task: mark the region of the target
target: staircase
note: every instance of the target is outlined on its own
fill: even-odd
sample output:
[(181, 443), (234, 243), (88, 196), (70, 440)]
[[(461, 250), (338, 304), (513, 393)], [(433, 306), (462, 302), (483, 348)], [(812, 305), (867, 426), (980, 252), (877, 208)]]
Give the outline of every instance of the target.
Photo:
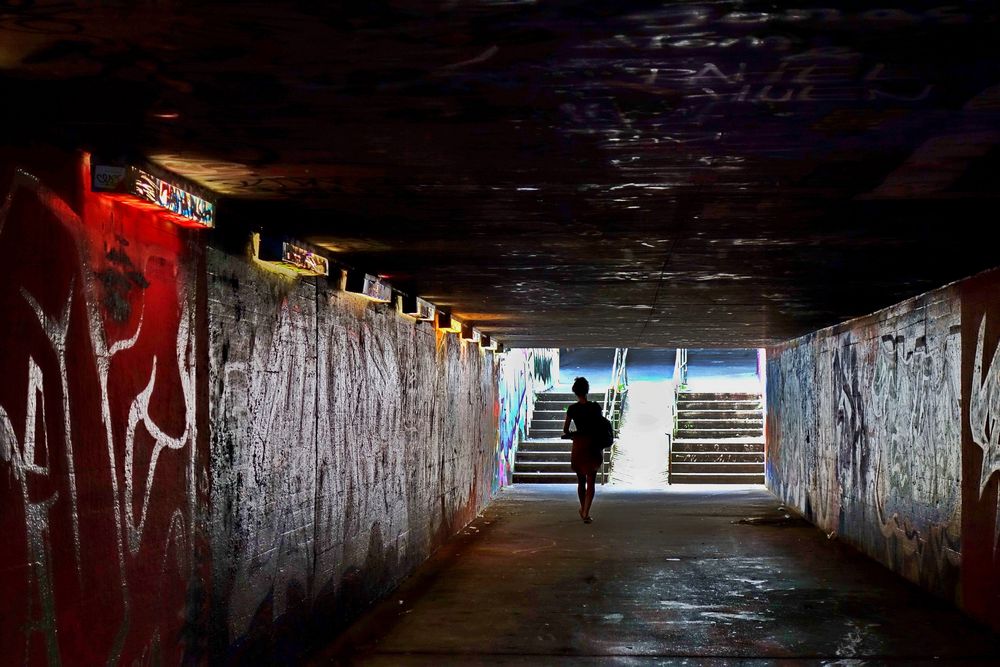
[(702, 484), (730, 483), (735, 484), (764, 484), (764, 447), (762, 403), (760, 393), (728, 393), (682, 392), (678, 394), (678, 427), (671, 451), (669, 478), (671, 484), (697, 483)]
[[(566, 408), (578, 399), (570, 392), (549, 391), (538, 395), (528, 433), (528, 438), (519, 445), (515, 460), (513, 483), (576, 483), (577, 479), (570, 466), (572, 440), (560, 438), (565, 417)], [(604, 392), (599, 394), (589, 393), (588, 399), (601, 404), (604, 399)], [(604, 450), (606, 463), (610, 458), (610, 449)], [(598, 481), (604, 482), (599, 472)]]

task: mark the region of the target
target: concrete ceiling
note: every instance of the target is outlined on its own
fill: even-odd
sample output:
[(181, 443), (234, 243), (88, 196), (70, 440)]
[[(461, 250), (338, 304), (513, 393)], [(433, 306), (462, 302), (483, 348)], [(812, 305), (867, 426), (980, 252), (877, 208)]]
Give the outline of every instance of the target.
[(340, 261), (388, 276), (393, 284), (431, 299), (512, 345), (741, 347), (781, 341), (862, 314), (997, 264), (996, 200), (1000, 187), (1000, 22), (996, 3), (746, 2), (661, 2), (576, 0), (399, 1), (298, 5), (151, 3), (84, 7), (69, 3), (7, 3), (0, 11), (0, 73), (9, 143), (30, 140), (138, 153), (221, 194), (219, 234), (242, 238), (251, 226), (299, 237), (328, 248)]

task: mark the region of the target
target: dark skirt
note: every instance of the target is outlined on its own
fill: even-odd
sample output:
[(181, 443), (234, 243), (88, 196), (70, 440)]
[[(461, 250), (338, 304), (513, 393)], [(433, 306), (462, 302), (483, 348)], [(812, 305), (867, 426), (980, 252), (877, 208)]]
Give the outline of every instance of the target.
[(594, 474), (599, 470), (603, 459), (602, 452), (594, 450), (590, 437), (584, 436), (574, 436), (571, 456), (571, 466), (573, 471), (579, 475), (589, 475)]

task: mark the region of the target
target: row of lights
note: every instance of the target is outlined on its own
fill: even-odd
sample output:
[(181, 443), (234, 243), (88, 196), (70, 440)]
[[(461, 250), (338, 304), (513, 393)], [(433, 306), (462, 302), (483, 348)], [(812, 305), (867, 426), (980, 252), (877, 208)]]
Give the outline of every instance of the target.
[[(188, 191), (175, 183), (166, 181), (135, 166), (99, 159), (91, 160), (91, 186), (93, 191), (124, 198), (139, 204), (165, 209), (178, 223), (193, 227), (210, 228), (215, 225), (215, 203)], [(482, 348), (504, 353), (504, 346), (470, 325), (459, 321), (424, 299), (394, 290), (379, 277), (348, 268), (344, 290), (381, 303), (390, 303), (401, 314), (419, 321), (431, 321), (439, 332), (460, 334), (462, 340), (478, 343)], [(326, 257), (307, 248), (301, 243), (253, 234), (252, 242), (255, 259), (264, 264), (275, 266), (292, 275), (330, 276), (330, 262)]]
[[(468, 324), (461, 322), (425, 299), (395, 290), (380, 277), (352, 269), (347, 269), (343, 290), (375, 302), (390, 304), (400, 314), (418, 321), (432, 322), (439, 332), (459, 334), (462, 340), (478, 343), (481, 348), (503, 353), (504, 345)], [(254, 234), (253, 244), (257, 261), (289, 270), (296, 274), (329, 277), (330, 273), (330, 262), (326, 257), (306, 248), (303, 244)]]

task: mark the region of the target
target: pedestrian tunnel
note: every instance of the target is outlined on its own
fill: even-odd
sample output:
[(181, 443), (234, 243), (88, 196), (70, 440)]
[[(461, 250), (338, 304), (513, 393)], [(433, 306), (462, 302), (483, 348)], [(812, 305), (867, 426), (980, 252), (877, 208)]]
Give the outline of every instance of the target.
[(552, 386), (537, 394), (525, 436), (519, 440), (514, 467), (514, 483), (576, 483), (571, 464), (572, 442), (562, 436), (567, 407), (578, 401), (570, 389), (575, 378), (584, 377), (590, 384), (589, 400), (596, 402), (614, 425), (616, 438), (605, 454), (598, 481), (603, 484), (649, 488), (678, 483), (764, 484), (763, 380), (764, 350), (748, 349), (716, 350), (565, 348), (558, 350), (558, 371), (553, 373)]
[[(184, 225), (158, 204), (94, 190), (88, 155), (72, 155), (51, 171), (8, 170), (0, 222), (0, 251), (8, 278), (0, 283), (0, 364), (10, 381), (0, 386), (0, 470), (4, 612), (0, 648), (10, 664), (156, 662), (298, 663), (324, 659), (357, 619), (387, 631), (372, 654), (362, 644), (344, 651), (377, 661), (496, 662), (508, 654), (543, 663), (556, 658), (707, 657), (994, 657), (998, 591), (996, 410), (1000, 370), (996, 271), (979, 274), (865, 316), (758, 350), (613, 348), (607, 352), (506, 343), (424, 299), (392, 291), (381, 278), (330, 267), (292, 247), (286, 260), (269, 259), (255, 231), (238, 253)], [(621, 407), (622, 374), (630, 374), (619, 437), (647, 418), (665, 435), (676, 420), (668, 464), (623, 455), (595, 492), (590, 524), (579, 521), (577, 487), (526, 484), (517, 469), (546, 400), (600, 353), (611, 360), (601, 409)], [(764, 428), (744, 454), (704, 462), (696, 445), (729, 429)], [(710, 398), (691, 395), (718, 360), (757, 392), (750, 398), (731, 385)], [(715, 486), (705, 465), (752, 477), (751, 487)], [(656, 392), (640, 392), (641, 383), (675, 385), (661, 412)], [(736, 413), (737, 426), (705, 416), (714, 409)], [(692, 438), (696, 426), (716, 432)]]

